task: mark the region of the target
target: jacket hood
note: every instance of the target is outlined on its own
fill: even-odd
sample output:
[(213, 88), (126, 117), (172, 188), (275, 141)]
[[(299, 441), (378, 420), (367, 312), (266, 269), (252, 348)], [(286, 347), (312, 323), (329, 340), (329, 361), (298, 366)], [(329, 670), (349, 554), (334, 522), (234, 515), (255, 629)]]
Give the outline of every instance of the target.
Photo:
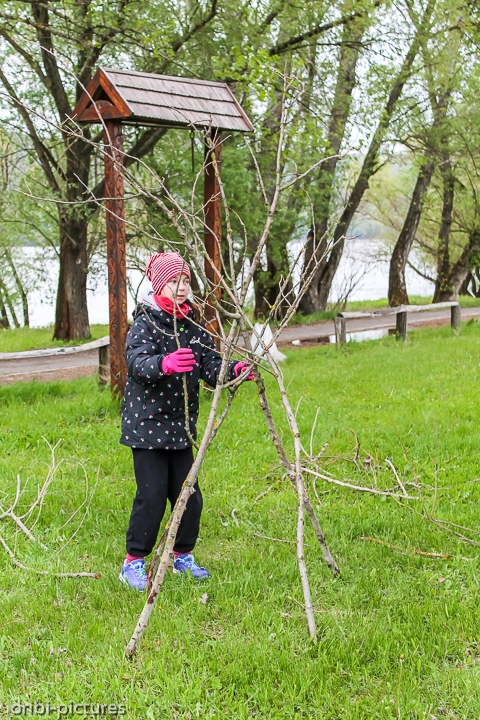
[(142, 291), (137, 299), (137, 304), (143, 305), (147, 305), (158, 311), (160, 308), (154, 298), (155, 294), (154, 289), (150, 288)]

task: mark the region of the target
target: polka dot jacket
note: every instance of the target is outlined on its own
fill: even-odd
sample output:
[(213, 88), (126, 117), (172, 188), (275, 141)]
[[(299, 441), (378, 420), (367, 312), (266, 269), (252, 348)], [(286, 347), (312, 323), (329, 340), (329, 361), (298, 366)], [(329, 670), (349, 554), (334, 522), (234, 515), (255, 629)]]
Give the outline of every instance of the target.
[[(120, 443), (133, 448), (160, 449), (184, 449), (192, 445), (185, 430), (185, 407), (182, 374), (165, 375), (161, 369), (163, 358), (178, 349), (174, 334), (173, 316), (154, 305), (138, 305), (134, 315), (134, 321), (127, 335), (126, 352), (128, 370), (126, 386), (122, 409), (122, 432)], [(186, 374), (189, 411), (190, 434), (196, 439), (196, 426), (199, 409), (199, 386), (201, 378), (210, 386), (215, 387), (221, 364), (221, 357), (215, 348), (212, 338), (204, 327), (199, 327), (189, 320), (194, 317), (191, 309), (188, 318), (177, 319), (177, 332), (179, 336), (181, 347), (190, 347), (195, 357), (195, 368)], [(233, 381), (235, 361), (229, 365), (228, 379)]]

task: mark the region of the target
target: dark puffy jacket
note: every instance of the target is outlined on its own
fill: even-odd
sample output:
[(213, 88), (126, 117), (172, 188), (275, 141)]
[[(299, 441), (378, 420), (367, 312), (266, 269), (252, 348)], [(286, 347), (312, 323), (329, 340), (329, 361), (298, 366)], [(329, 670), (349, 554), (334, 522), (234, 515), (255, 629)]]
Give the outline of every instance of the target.
[[(127, 335), (126, 350), (128, 373), (122, 411), (122, 429), (121, 444), (135, 448), (160, 449), (183, 449), (191, 445), (185, 427), (185, 411), (183, 381), (183, 374), (165, 375), (161, 369), (163, 358), (178, 349), (175, 337), (173, 316), (159, 308), (156, 304), (150, 305), (144, 303), (137, 306), (134, 316), (134, 322)], [(201, 379), (215, 388), (222, 358), (215, 349), (212, 337), (202, 325), (201, 329), (191, 321), (195, 317), (190, 309), (189, 318), (177, 320), (177, 331), (182, 347), (190, 347), (194, 354), (196, 363), (194, 369), (186, 374), (191, 437), (196, 438), (196, 426), (199, 409), (199, 384)], [(228, 380), (235, 379), (234, 368), (236, 363), (232, 362), (229, 367)]]

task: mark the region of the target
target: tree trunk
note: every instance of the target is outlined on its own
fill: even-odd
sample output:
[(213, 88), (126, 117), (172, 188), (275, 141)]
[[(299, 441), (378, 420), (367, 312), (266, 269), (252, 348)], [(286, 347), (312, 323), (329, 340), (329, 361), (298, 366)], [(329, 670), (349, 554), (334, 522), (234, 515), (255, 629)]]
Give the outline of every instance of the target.
[(391, 307), (410, 304), (406, 288), (405, 275), (406, 264), (413, 244), (421, 215), (425, 196), (433, 175), (436, 166), (432, 159), (421, 166), (412, 195), (407, 215), (393, 251), (390, 264), (388, 298)]
[(15, 328), (19, 328), (20, 324), (18, 321), (12, 301), (10, 295), (9, 291), (3, 280), (0, 277), (0, 291), (2, 294), (4, 301), (8, 307), (9, 311), (14, 324)]
[[(254, 274), (254, 291), (255, 301), (254, 318), (263, 318), (268, 315), (278, 296), (281, 277), (288, 275), (290, 266), (287, 247), (295, 229), (298, 219), (298, 215), (295, 209), (298, 199), (298, 193), (291, 192), (286, 203), (282, 216), (276, 220), (272, 227), (265, 247), (266, 261), (267, 267), (264, 271), (259, 264)], [(281, 120), (282, 108), (283, 82), (278, 76), (274, 89), (260, 133), (262, 137), (261, 149), (259, 154), (261, 159), (261, 171), (264, 179), (266, 195), (271, 203), (275, 191), (276, 173), (276, 149)], [(252, 234), (248, 244), (248, 250), (251, 258), (256, 251), (259, 239)], [(282, 317), (286, 309), (284, 305), (277, 310), (277, 317)], [(284, 68), (278, 65), (279, 72), (288, 72), (289, 64)], [(279, 39), (285, 35), (282, 27), (279, 33)], [(293, 139), (286, 135), (286, 145)], [(285, 161), (282, 157), (282, 164), (281, 171), (283, 171)], [(297, 111), (297, 116), (302, 113), (301, 106)]]
[[(458, 295), (464, 296), (475, 297), (479, 297), (479, 293), (476, 285), (476, 281), (472, 271), (470, 271), (465, 278), (460, 286), (458, 291)], [(472, 289), (470, 291), (470, 285), (472, 285)]]
[(466, 292), (463, 293), (459, 290), (459, 294), (470, 294), (468, 286), (471, 281), (472, 288), (471, 292), (475, 298), (480, 298), (480, 268), (477, 266), (468, 273), (461, 286), (462, 290), (464, 288)]
[[(307, 240), (304, 259), (305, 267), (312, 261), (314, 253), (320, 262), (314, 277), (308, 289), (302, 298), (299, 309), (305, 314), (313, 313), (319, 309), (323, 274), (327, 259), (322, 259), (327, 249), (325, 237), (328, 225), (334, 176), (339, 158), (332, 157), (322, 164), (318, 178), (314, 208), (314, 218), (315, 226), (310, 229)], [(341, 147), (350, 110), (352, 93), (356, 83), (356, 67), (363, 30), (352, 33), (352, 28), (347, 25), (344, 29), (343, 36), (344, 41), (349, 40), (341, 45), (337, 78), (334, 99), (328, 129), (328, 154), (337, 155)]]
[[(480, 255), (480, 228), (476, 228), (470, 234), (469, 241), (458, 260), (450, 269), (446, 285), (447, 289), (439, 295), (437, 302), (448, 301), (456, 298), (460, 289), (478, 262), (478, 258)], [(473, 290), (476, 297), (480, 293), (480, 285), (478, 289)], [(475, 273), (480, 280), (479, 273), (477, 268), (475, 268)]]
[(29, 317), (28, 298), (18, 273), (9, 248), (6, 248), (5, 252), (5, 256), (12, 272), (17, 288), (22, 300), (22, 305), (24, 321), (24, 326), (29, 328)]
[[(406, 288), (405, 275), (406, 264), (414, 241), (422, 211), (424, 199), (434, 173), (436, 164), (436, 158), (441, 152), (441, 146), (446, 142), (445, 130), (442, 126), (445, 120), (452, 88), (448, 88), (436, 99), (434, 92), (429, 93), (434, 119), (429, 131), (426, 144), (425, 161), (421, 167), (413, 193), (407, 215), (393, 251), (390, 265), (388, 298), (390, 307), (409, 304), (409, 300)], [(449, 223), (451, 225), (451, 211)], [(447, 246), (449, 230), (448, 228), (447, 239)]]
[(54, 332), (54, 339), (60, 339), (64, 340), (86, 338), (90, 337), (90, 330), (87, 305), (87, 294), (86, 290), (88, 269), (87, 246), (87, 224), (81, 213), (77, 211), (60, 217), (60, 268), (56, 307), (56, 316)]
[(6, 310), (5, 304), (3, 299), (3, 295), (0, 290), (0, 329), (10, 329), (10, 323), (7, 315)]
[(443, 192), (442, 220), (439, 235), (439, 251), (437, 267), (437, 275), (433, 303), (449, 301), (456, 299), (457, 292), (463, 283), (463, 280), (457, 288), (452, 285), (449, 246), (449, 241), (451, 228), (454, 199), (454, 176), (452, 171), (450, 159), (446, 158), (442, 164)]
[(325, 310), (332, 283), (340, 262), (343, 252), (346, 234), (353, 218), (368, 187), (370, 179), (378, 169), (378, 155), (386, 134), (389, 128), (395, 106), (400, 97), (406, 82), (410, 76), (413, 64), (421, 43), (425, 38), (425, 30), (429, 26), (430, 20), (435, 4), (435, 0), (429, 0), (422, 22), (416, 33), (398, 74), (394, 81), (386, 104), (364, 159), (360, 173), (350, 195), (346, 205), (334, 232), (332, 247), (327, 260), (320, 268), (314, 281), (317, 290), (310, 294), (316, 302), (309, 305), (310, 311)]
[[(263, 270), (259, 265), (254, 274), (254, 281), (255, 303), (254, 318), (261, 319), (267, 317), (270, 311), (271, 306), (274, 306), (280, 291), (280, 284), (282, 277), (286, 277), (289, 272), (289, 261), (287, 248), (282, 239), (273, 236), (268, 239), (266, 247), (267, 261), (267, 269)], [(276, 319), (283, 317), (288, 309), (288, 303), (284, 301), (278, 307), (276, 313)], [(287, 287), (283, 290), (283, 294), (288, 293), (292, 287), (291, 280)], [(290, 237), (293, 231), (293, 227), (287, 231), (287, 236)]]

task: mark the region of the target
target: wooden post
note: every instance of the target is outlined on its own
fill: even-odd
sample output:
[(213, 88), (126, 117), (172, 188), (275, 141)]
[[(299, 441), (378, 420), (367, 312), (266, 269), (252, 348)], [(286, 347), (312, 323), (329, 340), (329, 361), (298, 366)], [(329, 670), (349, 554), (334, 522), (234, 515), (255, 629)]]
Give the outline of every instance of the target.
[(461, 308), (459, 304), (451, 305), (451, 326), (454, 331), (459, 332), (461, 328)]
[[(208, 330), (214, 334), (215, 342), (219, 349), (219, 338), (215, 338), (218, 331), (218, 322), (216, 318), (214, 305), (208, 301), (208, 294), (212, 293), (219, 302), (221, 298), (221, 289), (218, 275), (215, 268), (221, 273), (221, 200), (219, 183), (212, 162), (212, 152), (206, 143), (205, 146), (204, 202), (205, 206), (205, 228), (204, 239), (206, 255), (205, 262), (205, 272), (210, 284), (210, 288), (206, 288), (207, 301), (205, 315)], [(219, 175), (221, 175), (221, 132), (217, 129), (212, 129), (210, 137), (215, 145), (214, 152)], [(208, 260), (207, 255), (212, 261)]]
[(407, 340), (407, 311), (403, 311), (396, 314), (396, 340), (403, 340), (406, 344)]
[(110, 359), (109, 346), (106, 345), (99, 348), (99, 367), (98, 371), (99, 381), (99, 386), (105, 386), (108, 380), (109, 372)]
[(110, 329), (110, 374), (112, 391), (120, 396), (124, 395), (127, 371), (125, 348), (127, 329), (127, 301), (126, 278), (125, 232), (123, 165), (123, 142), (121, 120), (107, 120), (104, 135), (105, 165), (106, 226), (109, 291)]
[(340, 316), (334, 318), (335, 333), (336, 339), (336, 344), (337, 348), (339, 348), (346, 343), (346, 319)]

